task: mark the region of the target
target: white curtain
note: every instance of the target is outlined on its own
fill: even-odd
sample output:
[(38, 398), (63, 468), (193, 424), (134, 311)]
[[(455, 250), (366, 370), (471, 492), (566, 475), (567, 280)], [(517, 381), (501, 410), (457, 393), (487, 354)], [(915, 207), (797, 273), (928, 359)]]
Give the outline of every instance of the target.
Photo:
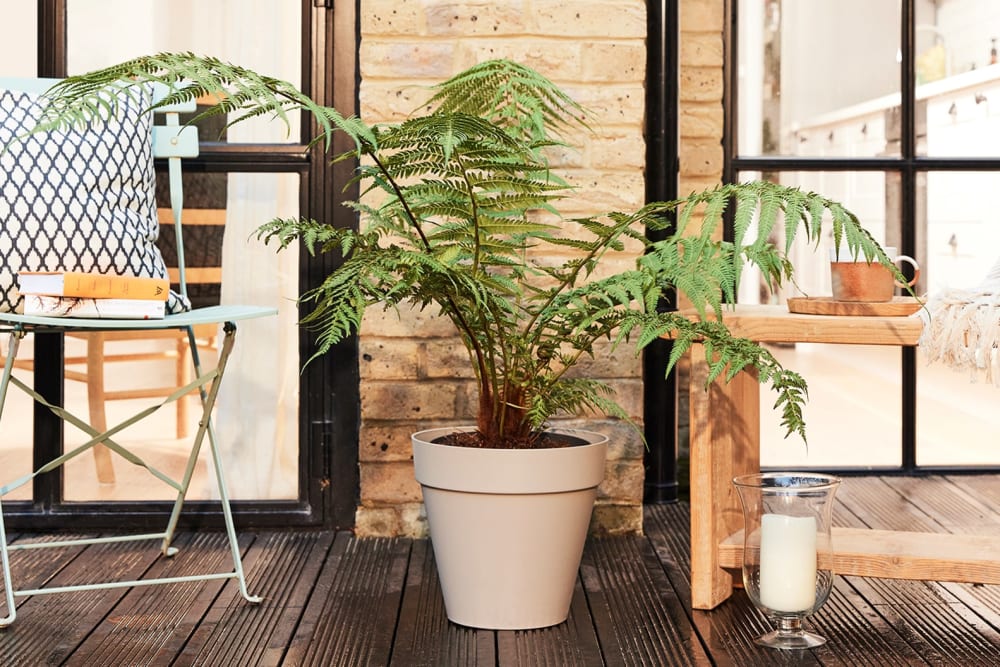
[(222, 454), (225, 460), (230, 492), (235, 498), (284, 499), (297, 497), (298, 463), (298, 337), (296, 300), (297, 288), (298, 254), (293, 248), (279, 253), (252, 237), (258, 225), (275, 217), (297, 216), (298, 178), (291, 176), (276, 176), (272, 174), (234, 174), (229, 177), (227, 217), (223, 249), (223, 303), (278, 305), (278, 317), (244, 321), (240, 324), (234, 349), (219, 396), (216, 424)]
[[(222, 302), (278, 306), (278, 317), (245, 321), (239, 327), (236, 344), (219, 397), (215, 422), (226, 467), (228, 487), (233, 498), (260, 499), (290, 499), (298, 496), (298, 418), (299, 394), (297, 306), (298, 254), (294, 248), (278, 253), (255, 238), (255, 229), (275, 217), (298, 217), (299, 180), (296, 175), (233, 173), (228, 177), (227, 212), (224, 240)], [(222, 3), (198, 3), (198, 11), (221, 12), (221, 23), (228, 27), (217, 36), (220, 57), (264, 73), (296, 82), (300, 71), (300, 10), (298, 2), (283, 0), (284, 10), (276, 13), (274, 0), (232, 0)], [(236, 125), (229, 130), (229, 142), (284, 142), (297, 138), (298, 126), (289, 133), (280, 122), (266, 119)]]

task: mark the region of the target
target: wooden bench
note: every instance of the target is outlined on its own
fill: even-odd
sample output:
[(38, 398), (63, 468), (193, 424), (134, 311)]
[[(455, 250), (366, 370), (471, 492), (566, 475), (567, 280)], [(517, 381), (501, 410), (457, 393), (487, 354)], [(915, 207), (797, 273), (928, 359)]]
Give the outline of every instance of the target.
[[(692, 350), (690, 420), (691, 586), (693, 609), (712, 609), (727, 599), (741, 577), (743, 513), (731, 479), (738, 475), (757, 472), (760, 468), (760, 389), (755, 372), (740, 372), (729, 384), (716, 380), (702, 397), (708, 372), (703, 350), (698, 346)], [(891, 578), (984, 583), (1000, 583), (1000, 537), (955, 535), (833, 528), (834, 570), (837, 574)], [(723, 319), (733, 334), (759, 342), (790, 343), (798, 342), (903, 346), (916, 346), (924, 324), (918, 315), (895, 317), (806, 315), (789, 313), (785, 306), (741, 305), (725, 311)]]

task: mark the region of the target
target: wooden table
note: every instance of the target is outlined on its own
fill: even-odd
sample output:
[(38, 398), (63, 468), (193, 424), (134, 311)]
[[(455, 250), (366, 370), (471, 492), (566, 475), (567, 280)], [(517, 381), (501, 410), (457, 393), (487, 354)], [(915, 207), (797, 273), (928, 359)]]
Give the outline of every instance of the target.
[[(703, 350), (698, 346), (692, 350), (690, 419), (691, 591), (693, 608), (712, 609), (729, 597), (742, 565), (743, 512), (731, 480), (736, 476), (760, 471), (760, 390), (755, 371), (741, 372), (727, 384), (720, 379), (709, 386), (707, 399), (694, 394), (705, 391), (707, 368)], [(907, 579), (1000, 583), (1000, 538), (970, 535), (953, 535), (833, 528), (834, 570), (837, 574)], [(722, 318), (733, 334), (759, 342), (797, 342), (905, 346), (915, 346), (923, 328), (919, 315), (897, 317), (804, 315), (789, 313), (785, 306), (741, 305), (726, 310)]]

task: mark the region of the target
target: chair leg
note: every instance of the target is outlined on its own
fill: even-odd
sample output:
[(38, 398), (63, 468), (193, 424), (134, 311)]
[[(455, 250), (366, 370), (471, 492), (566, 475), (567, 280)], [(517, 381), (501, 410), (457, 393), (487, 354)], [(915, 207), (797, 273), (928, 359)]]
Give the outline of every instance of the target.
[[(176, 368), (177, 386), (184, 386), (192, 381), (192, 364), (189, 346), (182, 331), (176, 341)], [(191, 396), (184, 396), (176, 402), (176, 434), (178, 439), (188, 437), (189, 431), (188, 423), (189, 419), (188, 409)]]
[[(2, 502), (0, 502), (0, 562), (5, 590), (5, 598), (7, 610), (7, 615), (0, 619), (0, 628), (8, 626), (16, 619), (16, 605), (14, 599), (14, 588), (11, 575), (8, 545), (2, 510)], [(24, 333), (17, 331), (12, 331), (10, 335), (6, 358), (4, 362), (3, 376), (0, 380), (0, 416), (2, 413), (6, 398), (6, 394), (20, 341)]]
[[(104, 383), (104, 336), (99, 333), (91, 333), (87, 338), (87, 380), (88, 402), (91, 424), (93, 428), (102, 433), (107, 430), (107, 423), (105, 410)], [(100, 484), (114, 484), (116, 479), (110, 450), (104, 444), (96, 444), (93, 449), (98, 480)]]

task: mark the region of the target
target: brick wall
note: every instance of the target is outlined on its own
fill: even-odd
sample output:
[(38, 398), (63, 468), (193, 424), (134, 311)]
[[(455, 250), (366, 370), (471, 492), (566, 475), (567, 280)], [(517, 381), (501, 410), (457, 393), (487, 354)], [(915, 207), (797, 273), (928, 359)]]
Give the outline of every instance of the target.
[[(596, 132), (567, 138), (578, 150), (559, 157), (561, 173), (580, 188), (576, 196), (562, 209), (571, 216), (607, 210), (633, 210), (644, 203), (644, 143), (643, 139), (646, 17), (644, 0), (495, 0), (472, 2), (363, 0), (361, 8), (361, 114), (367, 122), (399, 120), (425, 96), (420, 86), (436, 83), (481, 60), (507, 57), (533, 67), (562, 86), (593, 113)], [(360, 453), (361, 502), (356, 515), (359, 535), (425, 535), (420, 490), (413, 478), (409, 435), (419, 429), (473, 421), (474, 395), (466, 356), (448, 321), (435, 318), (430, 311), (391, 313), (371, 310), (361, 330), (361, 414)], [(681, 3), (692, 6), (691, 56), (696, 61), (682, 70), (682, 94), (691, 110), (682, 115), (682, 130), (693, 138), (684, 144), (682, 185), (710, 180), (721, 167), (721, 61), (721, 0)], [(606, 479), (600, 490), (592, 528), (594, 532), (641, 532), (642, 441), (628, 425), (606, 418), (580, 415), (566, 418), (568, 422), (613, 436)], [(580, 367), (579, 372), (604, 379), (618, 389), (618, 399), (635, 419), (642, 422), (641, 362), (631, 351), (623, 349)]]

